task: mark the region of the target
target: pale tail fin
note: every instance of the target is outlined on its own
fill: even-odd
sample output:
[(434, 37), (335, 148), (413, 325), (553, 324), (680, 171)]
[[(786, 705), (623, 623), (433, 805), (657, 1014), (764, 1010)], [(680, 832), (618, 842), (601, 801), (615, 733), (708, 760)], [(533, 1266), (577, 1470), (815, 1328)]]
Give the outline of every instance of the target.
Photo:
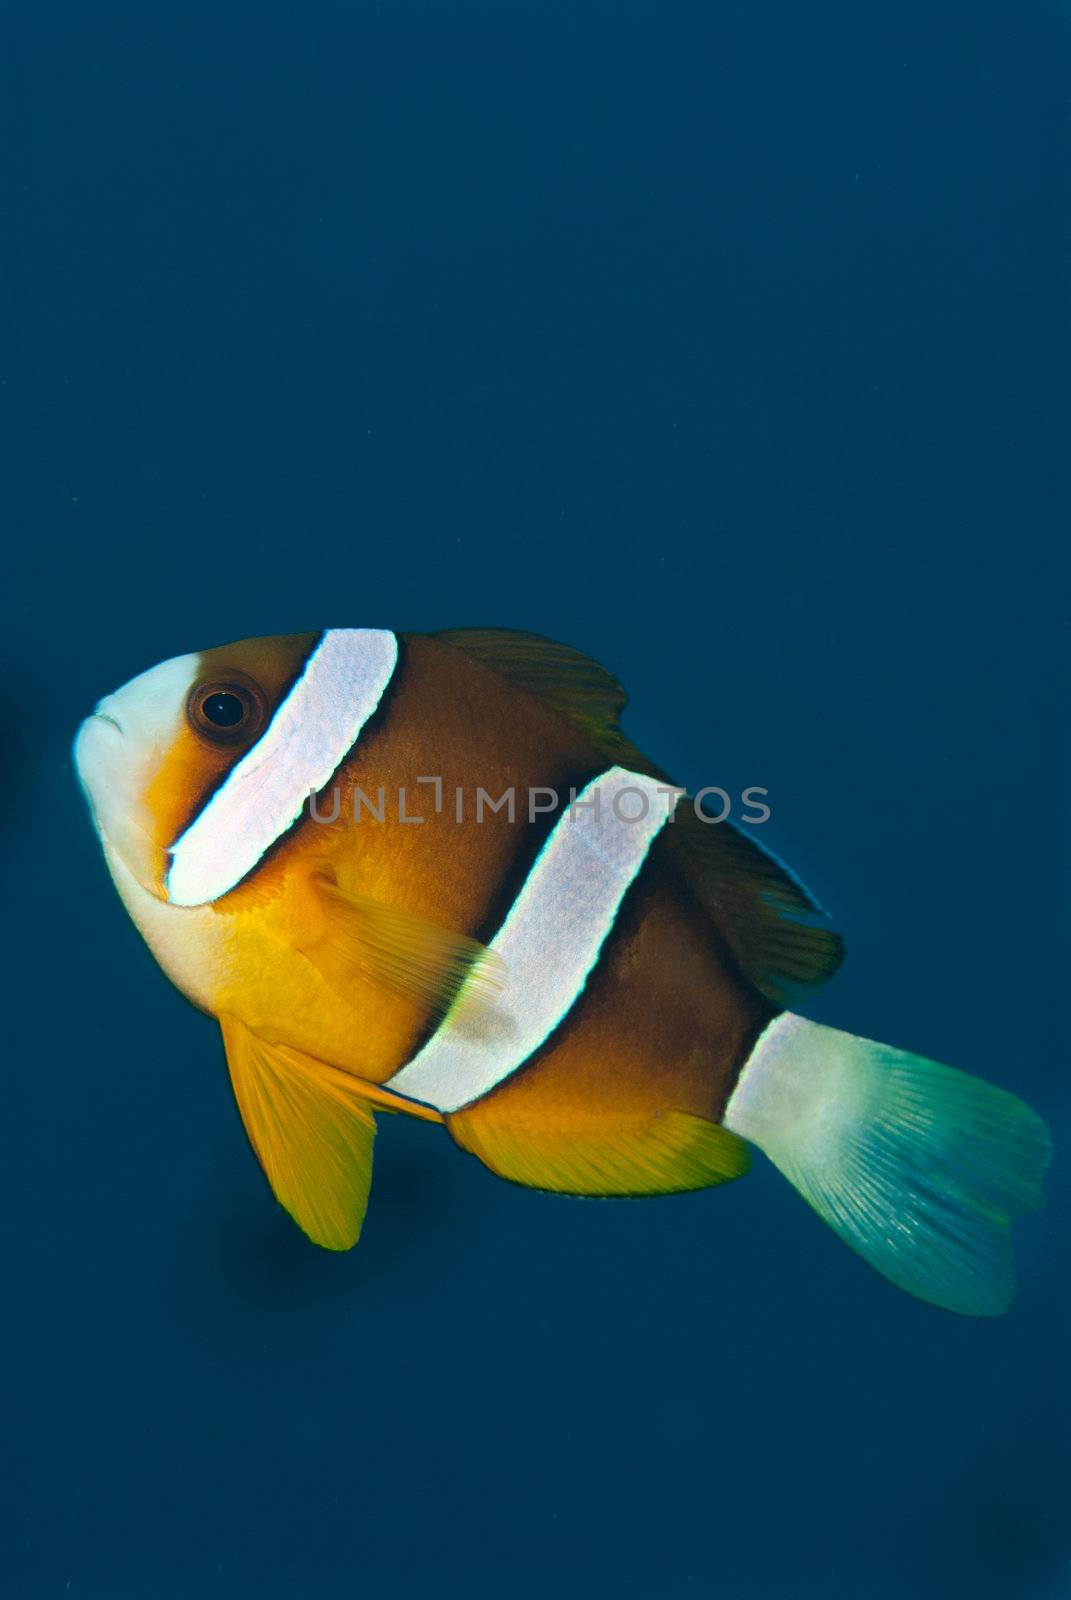
[(840, 1237), (892, 1282), (916, 1296), (953, 1311), (991, 1316), (1007, 1309), (1016, 1291), (1010, 1219), (1041, 1204), (1041, 1182), (1049, 1157), (1049, 1138), (1042, 1119), (1016, 1097), (964, 1072), (785, 1013), (775, 1019), (763, 1033), (744, 1068), (723, 1120), (727, 1127), (760, 1147)]

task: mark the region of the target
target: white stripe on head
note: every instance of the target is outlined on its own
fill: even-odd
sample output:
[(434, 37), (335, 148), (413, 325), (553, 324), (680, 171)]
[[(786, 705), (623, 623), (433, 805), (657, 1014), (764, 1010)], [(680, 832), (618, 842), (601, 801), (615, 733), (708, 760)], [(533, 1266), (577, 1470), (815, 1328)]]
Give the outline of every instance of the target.
[(235, 887), (256, 865), (266, 851), (297, 819), (310, 792), (324, 788), (377, 708), (399, 658), (397, 641), (392, 631), (363, 629), (327, 631), (260, 739), (244, 755), (200, 813), (170, 849), (172, 861), (167, 878), (168, 899), (175, 905), (192, 906), (211, 902)]
[(505, 989), (490, 1009), (476, 1017), (466, 1016), (463, 1004), (451, 1013), (415, 1057), (389, 1079), (389, 1088), (448, 1113), (479, 1098), (518, 1069), (566, 1017), (594, 969), (624, 897), (670, 813), (665, 785), (615, 766), (588, 785), (574, 809), (563, 813), (490, 947), (505, 961), (508, 973)]

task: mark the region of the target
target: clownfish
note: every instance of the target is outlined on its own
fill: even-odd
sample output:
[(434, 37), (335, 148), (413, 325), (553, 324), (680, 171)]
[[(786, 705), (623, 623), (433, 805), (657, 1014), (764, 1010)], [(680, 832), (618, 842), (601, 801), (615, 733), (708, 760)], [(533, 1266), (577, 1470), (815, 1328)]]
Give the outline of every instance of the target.
[(1019, 1099), (962, 1071), (804, 1019), (789, 1008), (838, 969), (844, 945), (801, 882), (733, 822), (716, 823), (629, 742), (619, 725), (626, 694), (613, 675), (579, 652), (532, 635), (479, 629), (421, 635), (378, 629), (334, 629), (245, 641), (167, 660), (102, 700), (77, 733), (75, 763), (117, 892), (165, 973), (193, 1004), (218, 1019), (243, 1124), (276, 1198), (314, 1243), (338, 1251), (357, 1242), (367, 1204), (377, 1112), (400, 1112), (438, 1124), (498, 1176), (539, 1189), (580, 1196), (642, 1196), (711, 1187), (742, 1176), (757, 1145), (843, 1240), (895, 1284), (926, 1301), (967, 1314), (999, 1314), (1015, 1293), (1010, 1219), (1038, 1205), (1049, 1148), (1044, 1122)]

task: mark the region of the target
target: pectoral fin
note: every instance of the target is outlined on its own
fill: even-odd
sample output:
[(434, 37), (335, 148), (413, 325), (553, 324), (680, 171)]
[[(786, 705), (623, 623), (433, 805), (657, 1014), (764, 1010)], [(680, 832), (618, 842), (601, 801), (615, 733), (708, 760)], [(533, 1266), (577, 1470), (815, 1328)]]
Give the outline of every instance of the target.
[(359, 1237), (370, 1187), (375, 1118), (359, 1086), (349, 1075), (282, 1045), (269, 1044), (234, 1018), (222, 1017), (221, 1024), (233, 1088), (247, 1133), (277, 1200), (314, 1243), (333, 1250), (350, 1249)]
[(316, 876), (313, 885), (322, 914), (321, 936), (301, 950), (333, 990), (344, 996), (357, 975), (427, 1003), (433, 1016), (442, 1016), (457, 1001), (476, 1013), (492, 1003), (505, 984), (505, 966), (500, 957), (476, 940), (406, 910), (344, 889), (324, 874)]

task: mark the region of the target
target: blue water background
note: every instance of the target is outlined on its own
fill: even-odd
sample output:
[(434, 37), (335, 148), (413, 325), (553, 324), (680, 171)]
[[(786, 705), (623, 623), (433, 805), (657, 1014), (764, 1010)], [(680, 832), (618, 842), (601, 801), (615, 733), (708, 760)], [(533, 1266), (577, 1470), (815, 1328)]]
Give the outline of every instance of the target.
[(164, 656), (242, 636), (335, 625), (522, 626), (584, 646), (629, 684), (631, 735), (685, 782), (770, 788), (768, 839), (817, 890), (850, 941), (848, 965), (811, 1014), (977, 1070), (1067, 1123), (1067, 695), (1071, 10), (1055, 0), (800, 5), (759, 0), (350, 0), (208, 5), (9, 0), (0, 10), (0, 395), (4, 433), (3, 901), (7, 936), (0, 1228), (3, 1291), (0, 1588), (11, 1600), (466, 1596), (1046, 1600), (1069, 1592), (1067, 1167), (1054, 1169), (1049, 1211), (1019, 1228), (1023, 1293), (1005, 1320), (960, 1321), (896, 1293), (845, 1250), (768, 1166), (722, 1191), (639, 1203), (575, 1203), (501, 1185), (433, 1128), (384, 1120), (365, 1239), (345, 1258), (316, 1252), (271, 1202), (234, 1111), (216, 1028), (169, 989), (114, 897), (71, 776), (69, 737), (97, 697)]

